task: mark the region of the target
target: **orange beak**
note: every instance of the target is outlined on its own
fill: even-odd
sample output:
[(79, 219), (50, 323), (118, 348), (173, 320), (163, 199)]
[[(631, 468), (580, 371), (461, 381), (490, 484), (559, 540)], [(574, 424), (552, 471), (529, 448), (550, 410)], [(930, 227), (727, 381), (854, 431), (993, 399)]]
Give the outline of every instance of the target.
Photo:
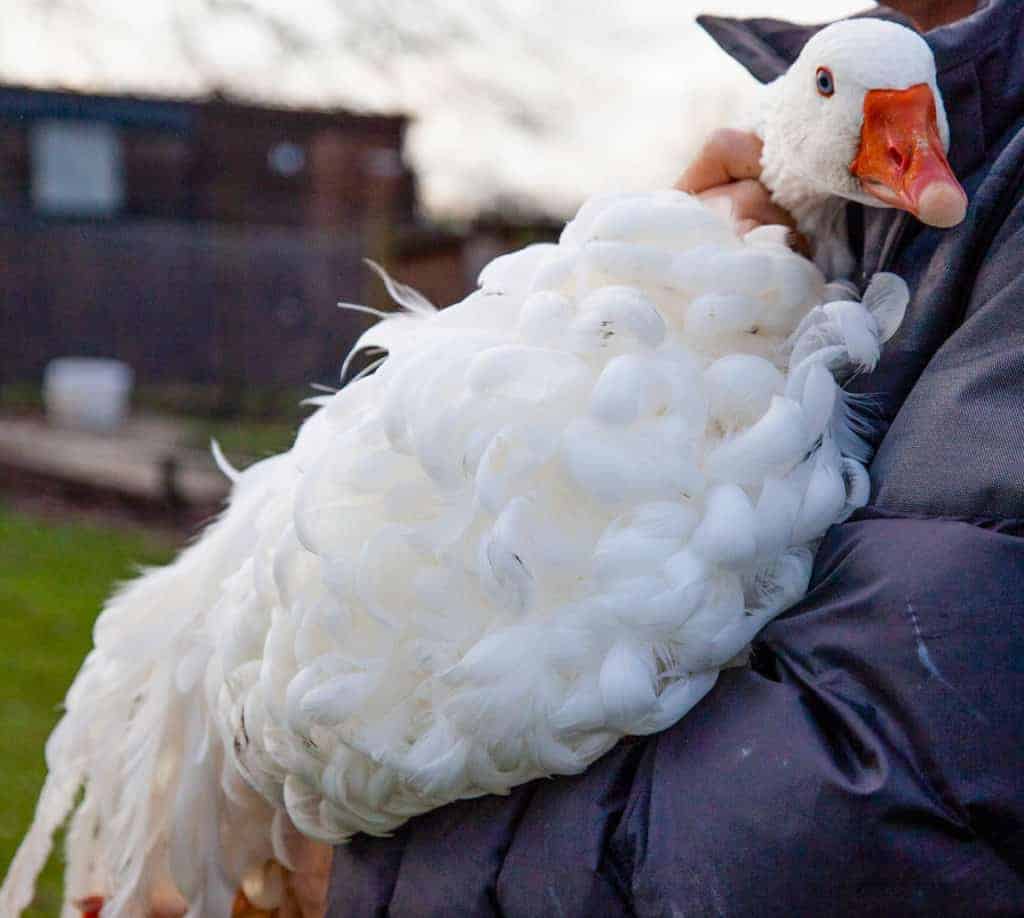
[(871, 90), (865, 95), (860, 147), (849, 169), (860, 181), (864, 191), (888, 205), (908, 211), (924, 223), (935, 227), (950, 227), (959, 224), (966, 214), (967, 196), (952, 171), (944, 152), (938, 129), (935, 101), (929, 85), (919, 84), (904, 90)]

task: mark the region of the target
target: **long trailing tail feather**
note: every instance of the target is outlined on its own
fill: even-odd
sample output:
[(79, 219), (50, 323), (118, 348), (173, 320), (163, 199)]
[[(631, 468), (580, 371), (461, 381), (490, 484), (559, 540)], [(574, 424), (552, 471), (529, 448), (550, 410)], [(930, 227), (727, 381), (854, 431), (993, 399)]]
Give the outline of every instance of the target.
[(65, 821), (73, 807), (84, 778), (84, 770), (81, 761), (61, 762), (58, 757), (61, 741), (68, 726), (66, 721), (60, 724), (48, 744), (48, 763), (50, 770), (38, 800), (32, 824), (16, 853), (0, 891), (0, 915), (17, 915), (31, 903), (34, 897), (36, 881), (52, 851), (54, 834)]

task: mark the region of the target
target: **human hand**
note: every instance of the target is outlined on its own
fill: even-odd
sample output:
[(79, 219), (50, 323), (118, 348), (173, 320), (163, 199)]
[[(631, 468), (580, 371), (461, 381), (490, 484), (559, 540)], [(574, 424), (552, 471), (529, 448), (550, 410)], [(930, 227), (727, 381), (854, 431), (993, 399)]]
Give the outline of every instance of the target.
[(332, 846), (305, 837), (289, 822), (282, 827), (281, 841), (287, 852), (290, 869), (285, 869), (277, 860), (270, 860), (247, 874), (234, 900), (231, 918), (321, 918), (325, 915), (333, 854)]
[(704, 200), (724, 200), (729, 203), (740, 233), (745, 233), (761, 225), (783, 225), (791, 229), (791, 247), (807, 255), (809, 248), (807, 241), (796, 229), (796, 222), (790, 214), (772, 201), (770, 193), (760, 181), (762, 141), (755, 134), (731, 129), (721, 129), (712, 133), (696, 158), (674, 184), (676, 189), (695, 195)]

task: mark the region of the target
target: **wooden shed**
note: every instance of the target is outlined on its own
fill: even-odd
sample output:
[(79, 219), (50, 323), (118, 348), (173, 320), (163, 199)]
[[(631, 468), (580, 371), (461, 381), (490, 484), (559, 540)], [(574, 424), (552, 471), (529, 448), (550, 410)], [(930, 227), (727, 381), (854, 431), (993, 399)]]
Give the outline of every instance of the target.
[(361, 300), (372, 294), (361, 257), (388, 258), (396, 228), (415, 224), (415, 179), (401, 158), (405, 118), (260, 107), (217, 98), (201, 101), (92, 95), (0, 87), (0, 381), (38, 378), (49, 358), (68, 353), (116, 356), (132, 364), (141, 381), (208, 381), (230, 377), (253, 383), (298, 384), (333, 376), (341, 356), (364, 322), (334, 308), (338, 300)]

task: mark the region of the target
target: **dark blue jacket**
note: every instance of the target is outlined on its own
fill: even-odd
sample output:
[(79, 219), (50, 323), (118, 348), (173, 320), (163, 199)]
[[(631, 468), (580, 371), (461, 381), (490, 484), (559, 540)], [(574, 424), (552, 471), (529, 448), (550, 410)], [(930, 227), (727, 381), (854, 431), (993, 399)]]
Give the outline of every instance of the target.
[[(691, 715), (661, 735), (622, 743), (580, 777), (533, 782), (509, 796), (458, 803), (413, 821), (392, 840), (361, 838), (336, 850), (330, 914), (336, 916), (831, 916), (1024, 916), (1024, 163), (1024, 4), (996, 0), (968, 19), (929, 34), (952, 127), (951, 162), (972, 200), (967, 221), (952, 231), (931, 230), (896, 212), (850, 208), (852, 228), (862, 250), (865, 277), (882, 268), (902, 274), (914, 292), (907, 318), (875, 373), (858, 381), (860, 389), (880, 394), (884, 433), (873, 466), (871, 506), (826, 534), (807, 599), (763, 631), (750, 668), (729, 671)], [(760, 79), (772, 78), (790, 63), (812, 30), (768, 20), (702, 20), (706, 29)]]

